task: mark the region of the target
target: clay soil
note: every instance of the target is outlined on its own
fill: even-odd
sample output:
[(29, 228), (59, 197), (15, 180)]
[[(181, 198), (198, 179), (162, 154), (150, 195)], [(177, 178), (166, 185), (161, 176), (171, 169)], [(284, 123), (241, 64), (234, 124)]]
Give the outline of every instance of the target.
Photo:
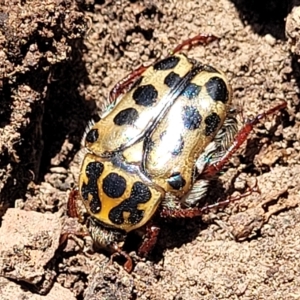
[[(0, 299), (90, 299), (131, 300), (262, 299), (300, 299), (300, 210), (298, 206), (300, 185), (300, 134), (299, 91), (300, 83), (299, 60), (300, 5), (297, 1), (201, 0), (114, 1), (74, 0), (0, 0), (0, 209), (2, 220), (0, 231)], [(129, 236), (126, 248), (134, 258), (135, 264), (133, 272), (129, 274), (124, 271), (121, 259), (108, 264), (109, 258), (105, 253), (91, 250), (90, 236), (71, 236), (66, 240), (59, 239), (65, 231), (79, 232), (83, 227), (76, 220), (67, 216), (66, 208), (69, 192), (76, 185), (79, 166), (76, 154), (80, 148), (80, 141), (89, 120), (97, 118), (112, 86), (141, 64), (149, 64), (164, 56), (180, 42), (199, 33), (210, 33), (219, 37), (220, 41), (189, 50), (189, 56), (223, 70), (228, 77), (234, 92), (233, 101), (244, 121), (286, 100), (287, 108), (261, 121), (239, 151), (228, 163), (210, 189), (209, 197), (215, 200), (238, 196), (257, 184), (261, 193), (255, 192), (239, 201), (191, 220), (160, 220), (162, 229), (158, 243), (148, 259), (140, 259), (135, 254), (139, 242), (136, 236)]]

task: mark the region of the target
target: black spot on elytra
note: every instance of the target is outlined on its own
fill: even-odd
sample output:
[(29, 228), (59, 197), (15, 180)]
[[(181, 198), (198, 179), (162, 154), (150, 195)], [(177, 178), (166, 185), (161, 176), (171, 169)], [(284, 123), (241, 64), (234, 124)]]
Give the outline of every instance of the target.
[(135, 100), (136, 104), (141, 105), (147, 107), (152, 106), (156, 101), (158, 94), (158, 93), (154, 86), (150, 84), (146, 85), (138, 86), (137, 88), (133, 93), (133, 99)]
[(117, 198), (121, 197), (124, 193), (126, 189), (126, 182), (125, 178), (121, 176), (116, 173), (113, 172), (109, 174), (103, 179), (103, 191), (108, 197), (113, 198)]
[(99, 136), (99, 133), (97, 129), (92, 129), (87, 133), (86, 137), (86, 141), (90, 143), (92, 143), (96, 142)]
[(201, 90), (201, 86), (199, 86), (193, 83), (190, 83), (184, 90), (182, 94), (182, 95), (186, 97), (190, 100), (196, 98), (199, 94)]
[(211, 114), (205, 118), (205, 121), (204, 121), (206, 125), (205, 130), (205, 134), (206, 136), (210, 136), (212, 134), (216, 131), (220, 123), (221, 119), (218, 115), (217, 113), (213, 113)]
[(223, 79), (219, 77), (211, 77), (205, 84), (205, 85), (207, 92), (211, 98), (215, 101), (220, 101), (224, 103), (226, 103), (228, 99), (228, 91), (225, 83)]
[(173, 189), (178, 190), (179, 190), (185, 186), (186, 182), (185, 180), (179, 172), (172, 174), (167, 181), (168, 183)]
[(177, 143), (175, 147), (172, 151), (171, 154), (175, 156), (177, 156), (181, 154), (184, 147), (184, 141), (182, 137), (182, 135), (177, 142)]
[(180, 58), (175, 56), (171, 56), (157, 62), (153, 65), (153, 69), (156, 70), (167, 70), (172, 69), (177, 65), (180, 60)]
[(184, 127), (190, 130), (194, 130), (198, 128), (199, 128), (200, 124), (201, 124), (202, 118), (199, 112), (196, 107), (192, 106), (184, 106), (183, 109), (182, 114), (182, 118), (184, 125)]
[(101, 202), (98, 193), (98, 188), (97, 181), (98, 179), (101, 175), (103, 171), (104, 167), (102, 163), (98, 162), (90, 162), (87, 166), (85, 171), (88, 179), (88, 184), (82, 183), (81, 194), (82, 198), (86, 201), (88, 201), (89, 197), (89, 193), (92, 197), (92, 198), (89, 205), (90, 205), (90, 209), (93, 214), (99, 213), (101, 209)]
[(144, 183), (140, 182), (135, 182), (133, 185), (130, 196), (129, 198), (125, 200), (119, 205), (113, 208), (109, 213), (109, 219), (114, 223), (119, 225), (124, 223), (123, 213), (128, 211), (129, 215), (128, 221), (132, 224), (136, 224), (141, 221), (144, 215), (144, 211), (137, 208), (138, 204), (148, 202), (151, 198), (152, 195), (150, 189)]
[(164, 85), (165, 84), (170, 88), (171, 88), (176, 85), (181, 81), (181, 77), (177, 74), (173, 72), (171, 72), (165, 77), (164, 81)]
[(138, 114), (139, 115), (137, 110), (133, 108), (128, 108), (121, 111), (114, 117), (113, 121), (116, 125), (120, 126), (125, 125), (133, 125), (138, 118)]

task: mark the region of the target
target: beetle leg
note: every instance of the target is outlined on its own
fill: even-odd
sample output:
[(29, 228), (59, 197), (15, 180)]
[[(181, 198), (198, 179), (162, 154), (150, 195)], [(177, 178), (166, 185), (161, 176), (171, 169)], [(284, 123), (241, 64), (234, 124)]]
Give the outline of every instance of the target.
[(124, 94), (124, 90), (126, 90), (130, 87), (129, 86), (149, 67), (141, 66), (140, 67), (131, 73), (116, 84), (110, 92), (109, 97), (109, 102), (110, 104), (114, 102), (123, 92)]
[(113, 247), (112, 247), (115, 252), (110, 256), (109, 264), (111, 264), (113, 263), (113, 259), (117, 256), (123, 256), (126, 260), (126, 262), (124, 264), (124, 268), (129, 274), (132, 271), (133, 267), (133, 263), (132, 259), (129, 254), (124, 251), (116, 244), (114, 244)]
[[(79, 195), (78, 188), (73, 188), (70, 193), (67, 204), (67, 213), (69, 217), (79, 219), (77, 220), (81, 223), (85, 222), (82, 214), (79, 210), (77, 203)], [(86, 229), (86, 231), (78, 231), (71, 228), (70, 230), (69, 227), (66, 231), (61, 234), (59, 242), (60, 245), (64, 244), (71, 235), (73, 235), (77, 237), (84, 237), (89, 235), (89, 233)]]
[(250, 195), (254, 192), (259, 192), (259, 190), (257, 186), (257, 182), (256, 180), (255, 186), (250, 188), (244, 194), (237, 196), (234, 197), (230, 197), (224, 200), (216, 202), (216, 203), (203, 206), (204, 207), (182, 208), (177, 208), (163, 207), (161, 211), (160, 212), (160, 216), (165, 218), (169, 217), (174, 218), (192, 218), (200, 216), (209, 211), (213, 209), (217, 209), (226, 206), (230, 203), (238, 201)]
[(219, 38), (213, 35), (209, 34), (200, 34), (192, 38), (188, 39), (184, 41), (180, 44), (172, 51), (169, 53), (172, 55), (180, 51), (186, 46), (188, 46), (188, 50), (192, 47), (197, 45), (199, 44), (203, 44), (205, 45), (211, 43), (211, 42), (219, 39)]
[(145, 238), (144, 239), (138, 250), (138, 255), (142, 257), (144, 257), (148, 255), (148, 253), (150, 253), (154, 247), (157, 241), (158, 235), (159, 235), (160, 229), (159, 227), (153, 225), (152, 222), (151, 222), (146, 225), (146, 232), (143, 238)]
[(217, 173), (222, 170), (223, 167), (244, 142), (253, 129), (255, 125), (257, 125), (261, 119), (265, 118), (266, 116), (271, 115), (280, 110), (286, 108), (287, 104), (288, 103), (284, 102), (274, 107), (263, 113), (258, 115), (253, 119), (246, 122), (246, 123), (237, 134), (234, 140), (231, 145), (223, 156), (219, 160), (212, 164), (208, 164), (204, 169), (202, 174), (201, 175), (205, 177), (209, 176), (213, 176)]
[(67, 212), (68, 216), (72, 217), (73, 218), (80, 218), (78, 211), (77, 205), (76, 203), (78, 199), (79, 194), (78, 189), (79, 188), (74, 188), (76, 189), (72, 189), (69, 195), (68, 201), (67, 204)]
[(79, 192), (78, 188), (74, 188), (70, 192), (67, 204), (67, 213), (69, 217), (78, 219), (79, 223), (84, 223), (84, 211), (82, 210), (82, 206), (78, 205), (78, 201), (80, 201), (79, 197)]
[(61, 245), (65, 243), (69, 238), (71, 236), (75, 236), (81, 238), (88, 236), (89, 236), (89, 232), (87, 231), (83, 232), (85, 231), (78, 231), (70, 230), (66, 232), (64, 232), (62, 233), (59, 239), (59, 245)]

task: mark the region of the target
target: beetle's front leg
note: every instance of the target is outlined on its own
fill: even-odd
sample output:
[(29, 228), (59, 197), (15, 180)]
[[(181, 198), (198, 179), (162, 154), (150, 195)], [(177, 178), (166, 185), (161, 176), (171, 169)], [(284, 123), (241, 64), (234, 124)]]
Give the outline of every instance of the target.
[(73, 218), (77, 218), (81, 224), (83, 221), (82, 215), (79, 212), (77, 204), (78, 199), (79, 195), (78, 188), (73, 188), (75, 189), (72, 189), (69, 195), (68, 201), (67, 204), (67, 215)]
[[(84, 222), (83, 214), (82, 213), (79, 209), (77, 203), (79, 199), (79, 195), (78, 188), (74, 188), (76, 189), (72, 189), (69, 195), (68, 201), (67, 204), (67, 213), (69, 217), (78, 219), (79, 222), (82, 223)], [(83, 231), (79, 231), (75, 230), (72, 228), (67, 228), (67, 230), (62, 232), (59, 243), (61, 245), (65, 243), (71, 235), (73, 235), (77, 237), (84, 237), (89, 235), (89, 233), (87, 230)]]
[(138, 255), (142, 257), (144, 257), (148, 255), (151, 252), (155, 245), (157, 241), (158, 236), (160, 231), (160, 228), (152, 224), (151, 220), (146, 226), (146, 232), (143, 237), (143, 241), (138, 250)]
[(124, 265), (124, 269), (129, 273), (132, 271), (133, 265), (132, 259), (128, 253), (122, 249), (126, 236), (126, 232), (122, 232), (118, 230), (115, 230), (111, 228), (107, 228), (99, 223), (94, 218), (90, 217), (88, 219), (88, 229), (93, 241), (95, 246), (100, 249), (103, 249), (111, 253), (109, 263), (112, 263), (114, 258), (118, 256), (124, 257), (126, 261)]
[(118, 256), (123, 256), (125, 258), (126, 262), (124, 264), (124, 268), (128, 273), (132, 273), (131, 272), (133, 268), (133, 263), (132, 259), (128, 253), (124, 251), (116, 244), (114, 244), (113, 247), (114, 251), (115, 251), (110, 257), (109, 263), (111, 264), (113, 263), (113, 259)]

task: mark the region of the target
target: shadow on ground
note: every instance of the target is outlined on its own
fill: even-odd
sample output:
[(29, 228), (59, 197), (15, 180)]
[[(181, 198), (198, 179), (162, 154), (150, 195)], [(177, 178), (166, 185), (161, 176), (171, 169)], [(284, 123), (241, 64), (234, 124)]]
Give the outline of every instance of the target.
[(249, 24), (254, 32), (258, 34), (263, 36), (267, 34), (271, 34), (273, 36), (277, 39), (284, 40), (286, 39), (285, 34), (285, 19), (294, 6), (300, 5), (300, 1), (286, 0), (267, 0), (263, 1), (255, 0), (230, 0), (235, 6), (239, 13), (240, 18), (245, 25)]

